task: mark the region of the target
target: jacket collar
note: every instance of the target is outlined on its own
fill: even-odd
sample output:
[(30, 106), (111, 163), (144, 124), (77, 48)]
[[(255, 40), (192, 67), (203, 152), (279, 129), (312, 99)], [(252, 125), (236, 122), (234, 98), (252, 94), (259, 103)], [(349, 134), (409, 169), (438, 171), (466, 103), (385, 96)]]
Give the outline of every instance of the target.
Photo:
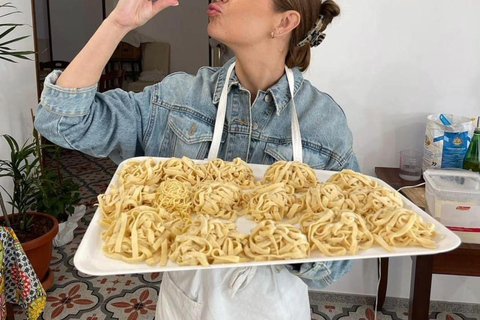
[[(287, 107), (291, 100), (291, 97), (287, 79), (285, 73), (277, 83), (265, 91), (272, 95), (276, 108), (277, 115), (279, 114)], [(220, 68), (218, 78), (216, 83), (212, 103), (218, 104), (222, 90), (226, 80), (226, 76), (228, 68), (235, 60), (235, 58), (233, 58)], [(304, 79), (302, 74), (297, 67), (292, 69), (294, 76), (294, 96), (295, 96), (303, 83)], [(229, 80), (228, 93), (233, 85), (241, 86), (234, 70)]]

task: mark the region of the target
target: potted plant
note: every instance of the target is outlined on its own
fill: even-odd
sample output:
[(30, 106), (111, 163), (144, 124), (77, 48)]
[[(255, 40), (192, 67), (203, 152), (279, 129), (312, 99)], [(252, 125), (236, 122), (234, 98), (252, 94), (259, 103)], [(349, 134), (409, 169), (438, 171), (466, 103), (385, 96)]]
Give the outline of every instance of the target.
[[(24, 25), (23, 24), (13, 23), (0, 23), (0, 27), (5, 28), (5, 30), (0, 30), (0, 59), (15, 63), (17, 62), (13, 58), (24, 59), (29, 60), (28, 55), (33, 54), (33, 51), (18, 51), (11, 48), (12, 44), (28, 37), (29, 36), (21, 36), (13, 39), (9, 39), (10, 34), (17, 28)], [(0, 18), (6, 17), (15, 14), (20, 13), (15, 6), (12, 5), (10, 1), (6, 3), (0, 4)]]
[(13, 229), (22, 244), (22, 246), (34, 269), (45, 288), (48, 289), (53, 283), (53, 275), (49, 268), (52, 252), (52, 241), (58, 231), (58, 223), (56, 218), (48, 214), (32, 211), (36, 205), (36, 201), (39, 196), (42, 175), (41, 175), (39, 147), (35, 142), (29, 144), (26, 143), (21, 146), (9, 135), (4, 135), (3, 137), (10, 147), (10, 159), (6, 160), (0, 159), (0, 177), (6, 177), (11, 179), (13, 183), (13, 190), (10, 191), (1, 186), (9, 198), (8, 202), (12, 208), (9, 215), (3, 205), (3, 200), (0, 193), (0, 203), (2, 204), (3, 224)]
[[(10, 199), (9, 203), (13, 207), (10, 216), (7, 212), (0, 192), (0, 206), (3, 216), (3, 224), (13, 228), (19, 238), (23, 240), (22, 245), (45, 289), (49, 288), (53, 283), (53, 275), (49, 268), (52, 252), (52, 240), (58, 230), (58, 223), (55, 218), (49, 215), (29, 211), (38, 198), (38, 186), (40, 171), (38, 145), (34, 143), (21, 146), (11, 137), (6, 135), (5, 139), (9, 145), (11, 151), (9, 160), (0, 160), (0, 177), (10, 177), (13, 182), (13, 189), (11, 194), (2, 186)], [(24, 39), (29, 36), (12, 37), (12, 32), (24, 24), (1, 21), (21, 12), (10, 2), (0, 4), (0, 61), (16, 63), (18, 58), (30, 60), (28, 56), (35, 53), (31, 51), (21, 51), (11, 48), (13, 44)]]

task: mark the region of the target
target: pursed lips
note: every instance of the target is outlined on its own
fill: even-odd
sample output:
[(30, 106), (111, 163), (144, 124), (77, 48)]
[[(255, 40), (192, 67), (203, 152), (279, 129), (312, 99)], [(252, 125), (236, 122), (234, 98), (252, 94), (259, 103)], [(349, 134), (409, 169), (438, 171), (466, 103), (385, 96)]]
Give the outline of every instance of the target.
[(222, 10), (220, 6), (216, 4), (213, 3), (209, 5), (207, 13), (208, 16), (213, 16), (221, 14)]

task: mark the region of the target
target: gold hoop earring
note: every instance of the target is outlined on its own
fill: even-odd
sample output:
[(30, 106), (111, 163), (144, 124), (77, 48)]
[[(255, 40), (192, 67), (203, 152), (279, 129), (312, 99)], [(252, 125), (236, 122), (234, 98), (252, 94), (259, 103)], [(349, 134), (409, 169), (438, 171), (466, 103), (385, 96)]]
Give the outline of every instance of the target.
[(272, 39), (275, 38), (275, 31), (272, 31), (271, 33), (271, 37)]

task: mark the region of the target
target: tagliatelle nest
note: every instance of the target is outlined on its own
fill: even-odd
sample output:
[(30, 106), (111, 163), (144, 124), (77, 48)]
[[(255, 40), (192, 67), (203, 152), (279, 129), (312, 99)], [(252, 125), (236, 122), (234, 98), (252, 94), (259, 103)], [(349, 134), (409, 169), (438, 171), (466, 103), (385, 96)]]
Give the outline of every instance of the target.
[(248, 203), (243, 213), (244, 214), (257, 222), (267, 220), (282, 221), (285, 217), (292, 219), (303, 206), (303, 203), (295, 196), (293, 187), (285, 185), (284, 183), (275, 183), (277, 184), (261, 185), (254, 188), (252, 193), (244, 196), (245, 199)]
[(365, 187), (376, 188), (378, 185), (378, 183), (367, 176), (349, 169), (345, 169), (340, 172), (334, 174), (326, 181), (329, 182), (334, 183), (340, 187), (347, 192), (352, 189), (358, 187)]
[(276, 225), (274, 221), (268, 220), (260, 222), (251, 232), (251, 235), (244, 240), (244, 251), (247, 257), (257, 261), (281, 260), (306, 258), (309, 254), (309, 245), (306, 237), (299, 229), (287, 224), (280, 224)]
[(239, 158), (235, 158), (232, 162), (225, 161), (217, 158), (209, 161), (208, 163), (204, 165), (205, 169), (206, 176), (206, 180), (212, 180), (222, 182), (232, 182), (242, 187), (248, 188), (253, 186), (255, 182), (253, 171), (246, 162)]
[(194, 212), (207, 214), (213, 217), (236, 220), (237, 212), (240, 208), (240, 204), (242, 200), (242, 189), (234, 183), (213, 182), (209, 183), (208, 182), (200, 185), (195, 192), (193, 198), (193, 204)]
[(263, 181), (265, 184), (274, 183), (284, 183), (294, 188), (296, 192), (303, 192), (317, 185), (318, 181), (315, 171), (306, 164), (297, 162), (278, 161), (268, 168), (264, 175)]

